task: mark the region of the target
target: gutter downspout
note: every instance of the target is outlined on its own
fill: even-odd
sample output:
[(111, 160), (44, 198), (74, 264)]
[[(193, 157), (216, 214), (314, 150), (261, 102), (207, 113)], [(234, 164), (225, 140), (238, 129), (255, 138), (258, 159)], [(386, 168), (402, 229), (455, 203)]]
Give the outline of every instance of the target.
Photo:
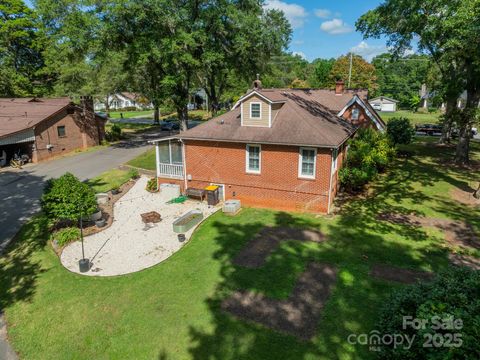
[(184, 139), (179, 139), (179, 140), (182, 145), (182, 155), (184, 178), (184, 191), (186, 191), (187, 187), (187, 176), (186, 161), (185, 144), (183, 140)]
[(331, 149), (331, 160), (329, 185), (328, 201), (327, 214), (330, 214), (331, 200), (332, 185), (333, 173), (333, 150), (335, 149)]

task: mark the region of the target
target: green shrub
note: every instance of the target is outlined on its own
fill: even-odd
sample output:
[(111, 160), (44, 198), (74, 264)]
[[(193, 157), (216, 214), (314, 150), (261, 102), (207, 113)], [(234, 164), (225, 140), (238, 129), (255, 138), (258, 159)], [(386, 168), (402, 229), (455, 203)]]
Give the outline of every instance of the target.
[(401, 144), (408, 144), (412, 141), (415, 134), (415, 128), (411, 125), (410, 120), (404, 117), (394, 117), (389, 120), (387, 124), (387, 134), (389, 138), (394, 145)]
[(71, 242), (78, 240), (80, 237), (80, 229), (76, 227), (69, 227), (61, 229), (55, 232), (51, 235), (52, 240), (56, 240), (59, 246), (63, 246)]
[[(375, 329), (382, 334), (405, 334), (410, 338), (416, 336), (411, 349), (406, 349), (402, 346), (395, 347), (382, 345), (378, 358), (387, 359), (478, 359), (480, 352), (480, 293), (480, 272), (458, 267), (452, 267), (438, 276), (433, 282), (419, 284), (403, 288), (393, 293), (382, 309)], [(455, 333), (460, 334), (462, 345), (458, 347), (453, 346), (429, 347), (424, 347), (425, 342), (435, 335), (437, 344), (446, 340)], [(435, 329), (438, 323), (437, 319), (450, 319), (460, 319), (463, 323), (460, 329)], [(427, 321), (424, 328), (416, 329), (410, 325), (404, 326), (404, 320), (406, 316)]]
[(113, 124), (109, 131), (106, 132), (105, 136), (107, 141), (117, 141), (122, 139), (123, 138), (122, 131), (121, 127), (117, 124)]
[(95, 194), (91, 188), (86, 184), (80, 181), (72, 173), (67, 173), (57, 179), (53, 179), (48, 181), (41, 199), (42, 209), (49, 219), (54, 220), (74, 220), (78, 219), (81, 213), (85, 216), (89, 216), (95, 212), (97, 208), (97, 204)]
[(394, 157), (396, 153), (395, 149), (391, 145), (388, 137), (384, 134), (371, 129), (361, 129), (349, 143), (349, 149), (347, 153), (347, 160), (345, 165), (339, 172), (339, 179), (342, 186), (348, 191), (356, 191), (360, 190), (380, 172), (384, 171), (388, 166)]
[(140, 177), (139, 171), (136, 169), (130, 169), (128, 172), (128, 174), (131, 180), (132, 179), (136, 179)]
[(151, 178), (147, 183), (146, 188), (148, 191), (153, 192), (157, 191), (158, 189), (158, 182), (157, 178)]

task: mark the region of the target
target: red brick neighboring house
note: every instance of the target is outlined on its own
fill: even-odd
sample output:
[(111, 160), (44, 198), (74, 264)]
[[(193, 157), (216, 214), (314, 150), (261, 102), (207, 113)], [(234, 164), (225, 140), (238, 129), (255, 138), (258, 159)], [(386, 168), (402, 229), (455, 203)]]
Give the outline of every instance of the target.
[(183, 188), (203, 188), (212, 184), (220, 185), (221, 199), (240, 199), (243, 205), (286, 210), (328, 213), (338, 188), (338, 170), (342, 167), (346, 153), (346, 143), (359, 127), (373, 127), (383, 132), (385, 125), (376, 112), (368, 104), (366, 91), (344, 90), (341, 81), (335, 90), (262, 89), (261, 84), (257, 79), (253, 89), (240, 99), (230, 111), (176, 136), (155, 141), (157, 154), (157, 174), (160, 183), (177, 183)]
[(76, 105), (68, 98), (0, 98), (0, 157), (6, 154), (8, 162), (16, 152), (29, 155), (34, 163), (52, 158), (79, 149), (83, 149), (100, 144), (105, 135), (105, 119), (95, 114), (93, 110), (93, 99), (89, 97), (82, 97), (80, 106)]

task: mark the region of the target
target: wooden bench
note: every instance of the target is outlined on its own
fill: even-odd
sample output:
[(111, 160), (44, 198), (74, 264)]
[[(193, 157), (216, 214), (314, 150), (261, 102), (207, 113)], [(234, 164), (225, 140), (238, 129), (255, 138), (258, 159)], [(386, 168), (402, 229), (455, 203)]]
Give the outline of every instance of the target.
[(187, 188), (186, 193), (187, 196), (190, 197), (199, 198), (201, 202), (203, 200), (205, 196), (205, 191), (204, 189), (192, 188)]

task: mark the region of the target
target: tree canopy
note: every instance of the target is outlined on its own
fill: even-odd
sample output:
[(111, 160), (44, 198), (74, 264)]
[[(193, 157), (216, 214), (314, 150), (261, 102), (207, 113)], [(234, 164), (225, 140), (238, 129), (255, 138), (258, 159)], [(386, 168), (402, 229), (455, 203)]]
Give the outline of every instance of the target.
[(351, 79), (349, 88), (362, 88), (372, 90), (376, 89), (376, 79), (377, 79), (374, 66), (366, 61), (360, 55), (352, 55), (352, 59), (351, 59), (350, 53), (338, 58), (333, 65), (329, 75), (330, 83), (334, 84), (336, 80), (344, 80), (348, 86), (348, 80), (350, 76), (350, 59), (352, 61), (351, 72)]

